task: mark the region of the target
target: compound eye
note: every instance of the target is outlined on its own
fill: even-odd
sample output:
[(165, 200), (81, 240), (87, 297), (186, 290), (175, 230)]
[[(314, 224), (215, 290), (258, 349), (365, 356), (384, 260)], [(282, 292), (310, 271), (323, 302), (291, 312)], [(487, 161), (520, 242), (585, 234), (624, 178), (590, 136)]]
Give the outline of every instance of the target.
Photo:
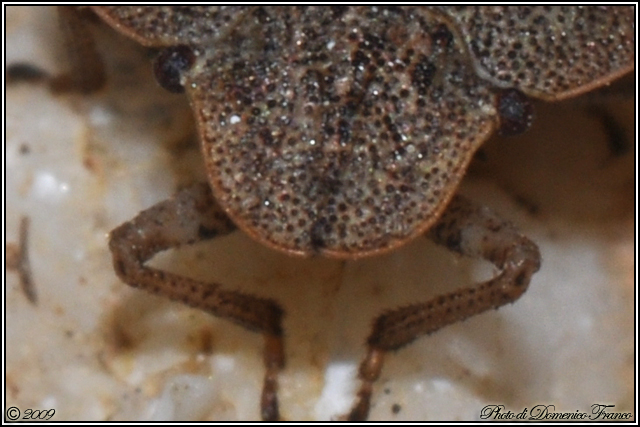
[(161, 86), (167, 90), (174, 93), (181, 93), (185, 91), (181, 81), (182, 76), (184, 72), (189, 70), (193, 65), (195, 61), (195, 55), (193, 51), (189, 46), (183, 45), (171, 47), (163, 49), (155, 59), (154, 64), (154, 74), (156, 79)]
[(497, 94), (497, 108), (500, 122), (499, 133), (504, 136), (517, 135), (522, 133), (529, 129), (533, 120), (533, 106), (529, 98), (524, 94), (518, 90), (514, 89), (506, 89)]

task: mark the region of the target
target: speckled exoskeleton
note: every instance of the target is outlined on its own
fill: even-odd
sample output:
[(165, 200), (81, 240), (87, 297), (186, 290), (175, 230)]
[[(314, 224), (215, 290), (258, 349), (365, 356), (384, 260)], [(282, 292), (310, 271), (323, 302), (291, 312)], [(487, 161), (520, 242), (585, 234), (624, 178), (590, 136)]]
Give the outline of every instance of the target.
[[(94, 6), (93, 11), (114, 28), (142, 44), (159, 49), (154, 68), (160, 84), (170, 90), (187, 92), (196, 120), (210, 183), (182, 190), (173, 198), (148, 209), (111, 232), (110, 243), (116, 273), (126, 284), (180, 301), (265, 335), (264, 361), (266, 370), (260, 406), (263, 420), (280, 419), (277, 396), (277, 377), (285, 362), (281, 310), (277, 303), (149, 267), (144, 264), (159, 251), (230, 233), (238, 228), (272, 248), (297, 256), (319, 255), (347, 259), (377, 255), (400, 246), (422, 234), (462, 255), (485, 258), (501, 271), (490, 280), (427, 301), (389, 310), (375, 319), (359, 374), (361, 385), (348, 419), (365, 419), (368, 414), (373, 384), (380, 375), (384, 354), (447, 325), (517, 300), (540, 265), (539, 248), (507, 222), (455, 193), (475, 150), (496, 130), (508, 135), (526, 130), (533, 114), (527, 97), (559, 101), (605, 84), (634, 69), (634, 7), (525, 6), (513, 7), (246, 7)], [(67, 8), (62, 13), (80, 57), (96, 58), (76, 10)], [(88, 92), (102, 85), (103, 75), (97, 57), (91, 68), (76, 66), (66, 83)]]

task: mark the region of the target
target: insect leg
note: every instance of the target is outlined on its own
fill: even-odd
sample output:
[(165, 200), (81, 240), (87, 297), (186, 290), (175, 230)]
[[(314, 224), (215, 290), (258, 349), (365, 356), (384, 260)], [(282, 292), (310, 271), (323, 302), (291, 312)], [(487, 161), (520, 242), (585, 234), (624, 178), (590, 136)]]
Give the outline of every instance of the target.
[(496, 309), (519, 298), (527, 288), (532, 275), (540, 268), (540, 255), (537, 246), (530, 240), (519, 233), (513, 225), (501, 219), (487, 208), (477, 206), (463, 197), (456, 196), (437, 223), (430, 230), (427, 235), (437, 243), (463, 255), (486, 259), (498, 267), (500, 273), (490, 280), (437, 297), (425, 303), (410, 305), (386, 312), (375, 320), (373, 330), (368, 339), (368, 352), (359, 369), (359, 377), (362, 382), (356, 402), (347, 418), (354, 420), (365, 419), (368, 415), (373, 384), (381, 372), (385, 352), (399, 349), (422, 335), (433, 333), (443, 327), (491, 309)]
[(105, 69), (102, 59), (96, 49), (94, 38), (89, 29), (84, 15), (86, 11), (74, 6), (58, 6), (59, 19), (66, 49), (68, 53), (71, 70), (67, 73), (53, 77), (50, 82), (51, 89), (55, 92), (70, 92), (90, 93), (102, 88), (106, 82)]
[(264, 333), (265, 341), (264, 360), (266, 371), (261, 402), (261, 415), (266, 420), (278, 419), (277, 384), (277, 375), (284, 365), (283, 339), (281, 323), (283, 311), (274, 301), (222, 289), (217, 283), (206, 283), (145, 266), (145, 262), (152, 258), (155, 254), (164, 250), (230, 233), (236, 228), (216, 202), (208, 185), (202, 184), (181, 191), (174, 198), (160, 203), (142, 212), (132, 220), (111, 231), (109, 245), (113, 256), (114, 268), (121, 280), (133, 287), (169, 298), (229, 320), (251, 330)]

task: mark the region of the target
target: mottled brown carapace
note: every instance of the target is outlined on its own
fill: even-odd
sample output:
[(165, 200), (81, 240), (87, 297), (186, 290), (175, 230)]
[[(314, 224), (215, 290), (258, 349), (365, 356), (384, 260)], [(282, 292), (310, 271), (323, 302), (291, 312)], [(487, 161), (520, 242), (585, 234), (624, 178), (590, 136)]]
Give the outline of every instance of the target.
[(515, 88), (527, 94), (547, 99), (564, 98), (630, 70), (633, 64), (634, 34), (633, 8), (591, 7), (423, 7), (402, 8), (362, 7), (273, 8), (265, 7), (117, 7), (95, 7), (101, 16), (124, 33), (149, 46), (189, 46), (196, 60), (181, 76), (180, 82), (191, 100), (201, 136), (202, 147), (215, 197), (242, 230), (272, 247), (298, 254), (318, 254), (351, 258), (391, 249), (426, 231), (435, 222), (454, 193), (474, 152), (499, 123), (495, 98), (499, 88)]
[(91, 6), (92, 10), (117, 30), (144, 45), (160, 50), (153, 68), (162, 87), (188, 95), (196, 120), (210, 185), (193, 187), (147, 210), (112, 232), (110, 245), (117, 274), (130, 285), (175, 299), (264, 334), (266, 371), (260, 408), (263, 419), (278, 419), (277, 374), (284, 365), (282, 310), (276, 302), (225, 290), (218, 284), (201, 282), (148, 267), (144, 262), (162, 250), (228, 233), (238, 227), (261, 242), (293, 255), (323, 255), (350, 259), (385, 252), (422, 234), (458, 253), (487, 259), (500, 270), (495, 278), (422, 303), (391, 310), (376, 318), (359, 376), (362, 384), (348, 419), (367, 418), (373, 384), (381, 372), (383, 355), (439, 328), (518, 299), (541, 264), (537, 247), (506, 221), (454, 194), (474, 153), (495, 129), (507, 135), (525, 131), (532, 119), (532, 109), (527, 97), (555, 100), (573, 96), (605, 84), (634, 68), (635, 16), (634, 6), (490, 6), (392, 7), (140, 6)]

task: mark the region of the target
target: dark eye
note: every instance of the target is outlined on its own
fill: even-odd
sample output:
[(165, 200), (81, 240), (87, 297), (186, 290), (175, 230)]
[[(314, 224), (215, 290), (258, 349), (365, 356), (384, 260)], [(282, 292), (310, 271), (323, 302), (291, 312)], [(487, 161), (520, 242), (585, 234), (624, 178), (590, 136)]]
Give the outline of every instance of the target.
[(168, 91), (175, 93), (180, 93), (184, 92), (184, 88), (181, 83), (181, 77), (183, 73), (191, 68), (195, 60), (195, 56), (193, 51), (189, 46), (183, 45), (166, 48), (157, 56), (154, 62), (154, 74), (159, 84)]
[(507, 89), (500, 92), (497, 97), (497, 106), (500, 123), (499, 134), (508, 136), (520, 134), (528, 130), (531, 125), (533, 118), (533, 106), (529, 98), (521, 92), (515, 89)]

